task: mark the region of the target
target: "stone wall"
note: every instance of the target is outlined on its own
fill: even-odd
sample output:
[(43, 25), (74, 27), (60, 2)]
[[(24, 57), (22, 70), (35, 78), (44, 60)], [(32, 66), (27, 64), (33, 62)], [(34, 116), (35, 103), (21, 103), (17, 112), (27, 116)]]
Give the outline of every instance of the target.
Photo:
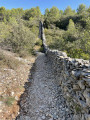
[(89, 61), (81, 59), (74, 59), (66, 56), (68, 55), (64, 52), (56, 50), (53, 50), (49, 49), (47, 45), (46, 46), (46, 41), (44, 33), (44, 30), (42, 22), (40, 22), (41, 34), (41, 38), (43, 42), (43, 47), (45, 52), (47, 56), (47, 57), (51, 63), (52, 64), (52, 68), (54, 71), (55, 76), (56, 80), (61, 87), (63, 92), (63, 94), (66, 99), (67, 104), (69, 105), (71, 109), (74, 113), (76, 117), (72, 120), (90, 120), (90, 68)]

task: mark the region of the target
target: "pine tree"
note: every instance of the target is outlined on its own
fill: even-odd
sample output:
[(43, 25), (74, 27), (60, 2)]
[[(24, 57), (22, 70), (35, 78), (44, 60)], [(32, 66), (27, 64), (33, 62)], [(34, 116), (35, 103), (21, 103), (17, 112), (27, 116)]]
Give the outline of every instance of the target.
[(77, 13), (80, 14), (85, 13), (87, 9), (86, 10), (86, 5), (82, 4), (81, 3), (77, 9)]
[(65, 10), (63, 14), (65, 15), (72, 16), (70, 15), (75, 15), (75, 10), (72, 10), (72, 9), (69, 5)]
[(72, 33), (73, 32), (75, 32), (76, 28), (75, 29), (75, 25), (72, 19), (69, 20), (69, 26), (68, 24), (67, 30)]

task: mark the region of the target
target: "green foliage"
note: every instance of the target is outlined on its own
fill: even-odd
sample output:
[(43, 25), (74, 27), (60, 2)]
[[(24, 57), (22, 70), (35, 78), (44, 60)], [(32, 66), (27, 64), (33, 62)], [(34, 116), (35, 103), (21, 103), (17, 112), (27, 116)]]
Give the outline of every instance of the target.
[(5, 16), (5, 11), (6, 11), (5, 7), (0, 7), (0, 20), (3, 20)]
[(40, 47), (39, 51), (41, 52), (45, 52), (44, 51), (43, 47)]
[(4, 7), (0, 7), (0, 21), (6, 21), (4, 20), (8, 21), (10, 17), (15, 17), (17, 19), (21, 19), (19, 18), (23, 17), (24, 13), (24, 10), (21, 8), (14, 9), (14, 8), (10, 10), (5, 9)]
[(10, 13), (10, 17), (14, 17), (18, 19), (20, 19), (24, 14), (24, 10), (21, 8), (13, 9), (15, 8), (11, 9)]
[(35, 17), (39, 17), (37, 18), (41, 17), (41, 12), (39, 8), (40, 7), (35, 7), (37, 8), (32, 8), (28, 10), (25, 11), (24, 19), (25, 17), (26, 20), (30, 20), (28, 19), (30, 18), (33, 17), (31, 18)]
[(42, 17), (41, 18), (41, 13), (39, 7), (28, 9), (30, 10), (24, 10), (21, 8), (14, 9), (14, 8), (10, 10), (5, 9), (4, 7), (0, 7), (0, 29), (1, 27), (0, 32), (0, 46), (5, 49), (10, 50), (19, 54), (21, 57), (26, 56), (29, 54), (32, 54), (34, 50), (33, 50), (37, 39), (39, 35), (39, 22)]
[(10, 34), (10, 31), (11, 27), (3, 22), (0, 22), (0, 43), (4, 41)]
[(68, 6), (64, 11), (64, 13), (62, 14), (69, 16), (75, 15), (75, 10), (72, 10), (70, 6)]
[(60, 15), (59, 13), (59, 9), (57, 7), (53, 7), (50, 9), (49, 16), (48, 14), (49, 18), (48, 19), (52, 22), (53, 22), (59, 19)]
[(9, 24), (12, 25), (17, 25), (18, 24), (16, 18), (14, 17), (9, 17)]
[(32, 32), (38, 36), (39, 34), (39, 30), (37, 26), (33, 25), (31, 29)]
[(90, 5), (89, 8), (87, 10), (88, 13), (90, 13)]
[(82, 49), (78, 49), (72, 48), (70, 50), (69, 48), (67, 55), (68, 53), (68, 56), (75, 58), (81, 58), (81, 54), (83, 53)]
[(48, 9), (45, 10), (45, 25), (46, 27), (51, 26), (49, 25), (53, 23), (58, 20), (59, 20), (59, 19), (61, 15), (59, 9), (56, 7), (52, 7), (50, 10)]
[[(36, 46), (42, 46), (42, 44), (41, 40), (37, 39), (39, 35), (39, 21), (44, 19), (44, 27), (47, 28), (45, 31), (47, 42), (50, 48), (59, 50), (66, 51), (69, 56), (72, 57), (80, 58), (89, 59), (90, 55), (90, 7), (88, 8), (83, 4), (82, 4), (77, 8), (77, 12), (74, 10), (69, 6), (63, 11), (58, 9), (57, 7), (53, 7), (50, 9), (46, 9), (45, 11), (45, 15), (41, 15), (41, 11), (40, 11), (39, 7), (33, 8), (26, 10), (24, 10), (21, 8), (14, 9), (8, 10), (3, 7), (0, 7), (0, 46), (5, 46), (8, 50), (12, 50), (14, 52), (19, 53), (20, 56), (25, 56), (33, 53), (35, 45)], [(43, 50), (43, 48), (39, 48), (41, 49), (42, 52)]]
[(83, 4), (82, 4), (78, 6), (77, 13), (76, 13), (74, 9), (73, 11), (69, 5), (65, 10), (60, 13), (60, 10), (59, 13), (60, 14), (59, 19), (56, 19), (53, 23), (49, 18), (49, 13), (48, 9), (46, 10), (45, 17), (44, 26), (48, 29), (45, 29), (45, 32), (48, 46), (52, 49), (57, 49), (63, 51), (65, 51), (70, 57), (77, 58), (90, 59), (90, 7), (88, 8)]
[(42, 40), (41, 39), (37, 39), (37, 42), (36, 40), (35, 45), (42, 46)]
[(88, 31), (86, 33), (83, 29), (81, 32), (81, 29), (76, 29), (76, 28), (73, 21), (71, 20), (70, 20), (67, 31), (64, 31), (63, 29), (63, 31), (59, 29), (60, 30), (56, 29), (45, 29), (45, 32), (48, 46), (52, 49), (57, 49), (61, 51), (65, 51), (67, 54), (69, 56), (73, 58), (78, 58), (89, 59), (90, 57), (90, 35)]
[(60, 18), (63, 14), (63, 10), (60, 10)]
[(90, 17), (87, 17), (87, 19), (85, 19), (86, 25), (86, 29), (89, 30), (90, 30)]
[(69, 22), (69, 24), (67, 28), (68, 32), (70, 32), (74, 33), (76, 29), (75, 30), (75, 25), (72, 19), (70, 19)]
[(63, 38), (62, 37), (64, 33), (64, 31), (63, 30), (59, 31), (61, 30), (58, 30), (54, 29), (56, 30), (50, 29), (45, 29), (46, 38), (47, 40), (47, 44), (48, 44), (50, 48), (55, 49), (63, 50), (65, 43)]
[(49, 11), (48, 7), (45, 11), (45, 15), (44, 15), (46, 19), (49, 15)]
[(87, 12), (86, 11), (86, 5), (82, 4), (81, 3), (77, 9), (77, 13), (80, 14)]
[(7, 44), (10, 44), (10, 47), (11, 45), (14, 52), (18, 52), (18, 53), (23, 50), (30, 52), (31, 52), (35, 42), (35, 38), (36, 39), (34, 34), (29, 30), (30, 29), (26, 27), (21, 23), (19, 24), (17, 25), (19, 26), (13, 26), (12, 29), (11, 34), (11, 38), (6, 41)]
[(13, 105), (13, 104), (15, 100), (15, 98), (13, 97), (7, 97), (5, 102), (7, 106), (9, 106)]

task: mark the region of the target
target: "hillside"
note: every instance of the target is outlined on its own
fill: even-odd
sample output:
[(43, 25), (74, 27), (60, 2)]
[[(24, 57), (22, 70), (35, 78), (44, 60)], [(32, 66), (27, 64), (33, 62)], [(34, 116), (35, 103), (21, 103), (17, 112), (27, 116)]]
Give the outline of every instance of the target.
[(0, 49), (0, 119), (3, 120), (11, 120), (15, 118), (19, 113), (19, 107), (18, 102), (22, 93), (23, 93), (25, 89), (24, 88), (25, 82), (29, 81), (28, 80), (28, 77), (30, 73), (30, 69), (32, 66), (35, 60), (35, 57), (33, 56), (28, 56), (28, 58), (22, 58), (18, 57), (18, 55), (14, 53), (10, 52), (9, 52), (5, 50)]
[(77, 12), (74, 10), (69, 6), (63, 11), (62, 11), (55, 7), (53, 7), (49, 10), (50, 9), (46, 9), (45, 14), (45, 18), (44, 22), (45, 32), (46, 37), (48, 46), (52, 49), (55, 49), (66, 52), (67, 53), (69, 57), (76, 58), (90, 59), (90, 6), (89, 8), (83, 4), (82, 4), (77, 8)]
[[(38, 11), (40, 11), (38, 7), (31, 10), (26, 10), (26, 11), (22, 9), (21, 8), (8, 10), (3, 7), (0, 7), (0, 120), (12, 120), (16, 118), (16, 117), (19, 113), (19, 102), (21, 95), (24, 92), (25, 88), (24, 88), (26, 81), (27, 83), (29, 78), (30, 72), (30, 70), (35, 60), (36, 56), (36, 51), (39, 51), (41, 47), (42, 43), (42, 41), (38, 38), (39, 34), (39, 19), (37, 18), (40, 14), (41, 17), (41, 13)], [(32, 13), (32, 19), (30, 19), (27, 17), (29, 13), (27, 12), (31, 12), (34, 10), (36, 16), (33, 16), (34, 13)]]

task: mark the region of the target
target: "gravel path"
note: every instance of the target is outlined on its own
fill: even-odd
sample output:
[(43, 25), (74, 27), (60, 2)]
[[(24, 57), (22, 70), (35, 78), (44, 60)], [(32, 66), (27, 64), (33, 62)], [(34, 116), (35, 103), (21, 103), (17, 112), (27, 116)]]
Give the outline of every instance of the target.
[(72, 117), (72, 115), (70, 111), (65, 102), (65, 98), (64, 100), (60, 87), (55, 84), (55, 76), (54, 76), (52, 71), (51, 66), (45, 55), (46, 54), (40, 53), (39, 54), (36, 61), (35, 66), (35, 72), (33, 76), (33, 79), (32, 84), (28, 89), (28, 94), (26, 98), (25, 97), (25, 102), (22, 102), (24, 103), (20, 105), (25, 107), (21, 107), (20, 113), (18, 117), (17, 116), (17, 120), (73, 120)]

